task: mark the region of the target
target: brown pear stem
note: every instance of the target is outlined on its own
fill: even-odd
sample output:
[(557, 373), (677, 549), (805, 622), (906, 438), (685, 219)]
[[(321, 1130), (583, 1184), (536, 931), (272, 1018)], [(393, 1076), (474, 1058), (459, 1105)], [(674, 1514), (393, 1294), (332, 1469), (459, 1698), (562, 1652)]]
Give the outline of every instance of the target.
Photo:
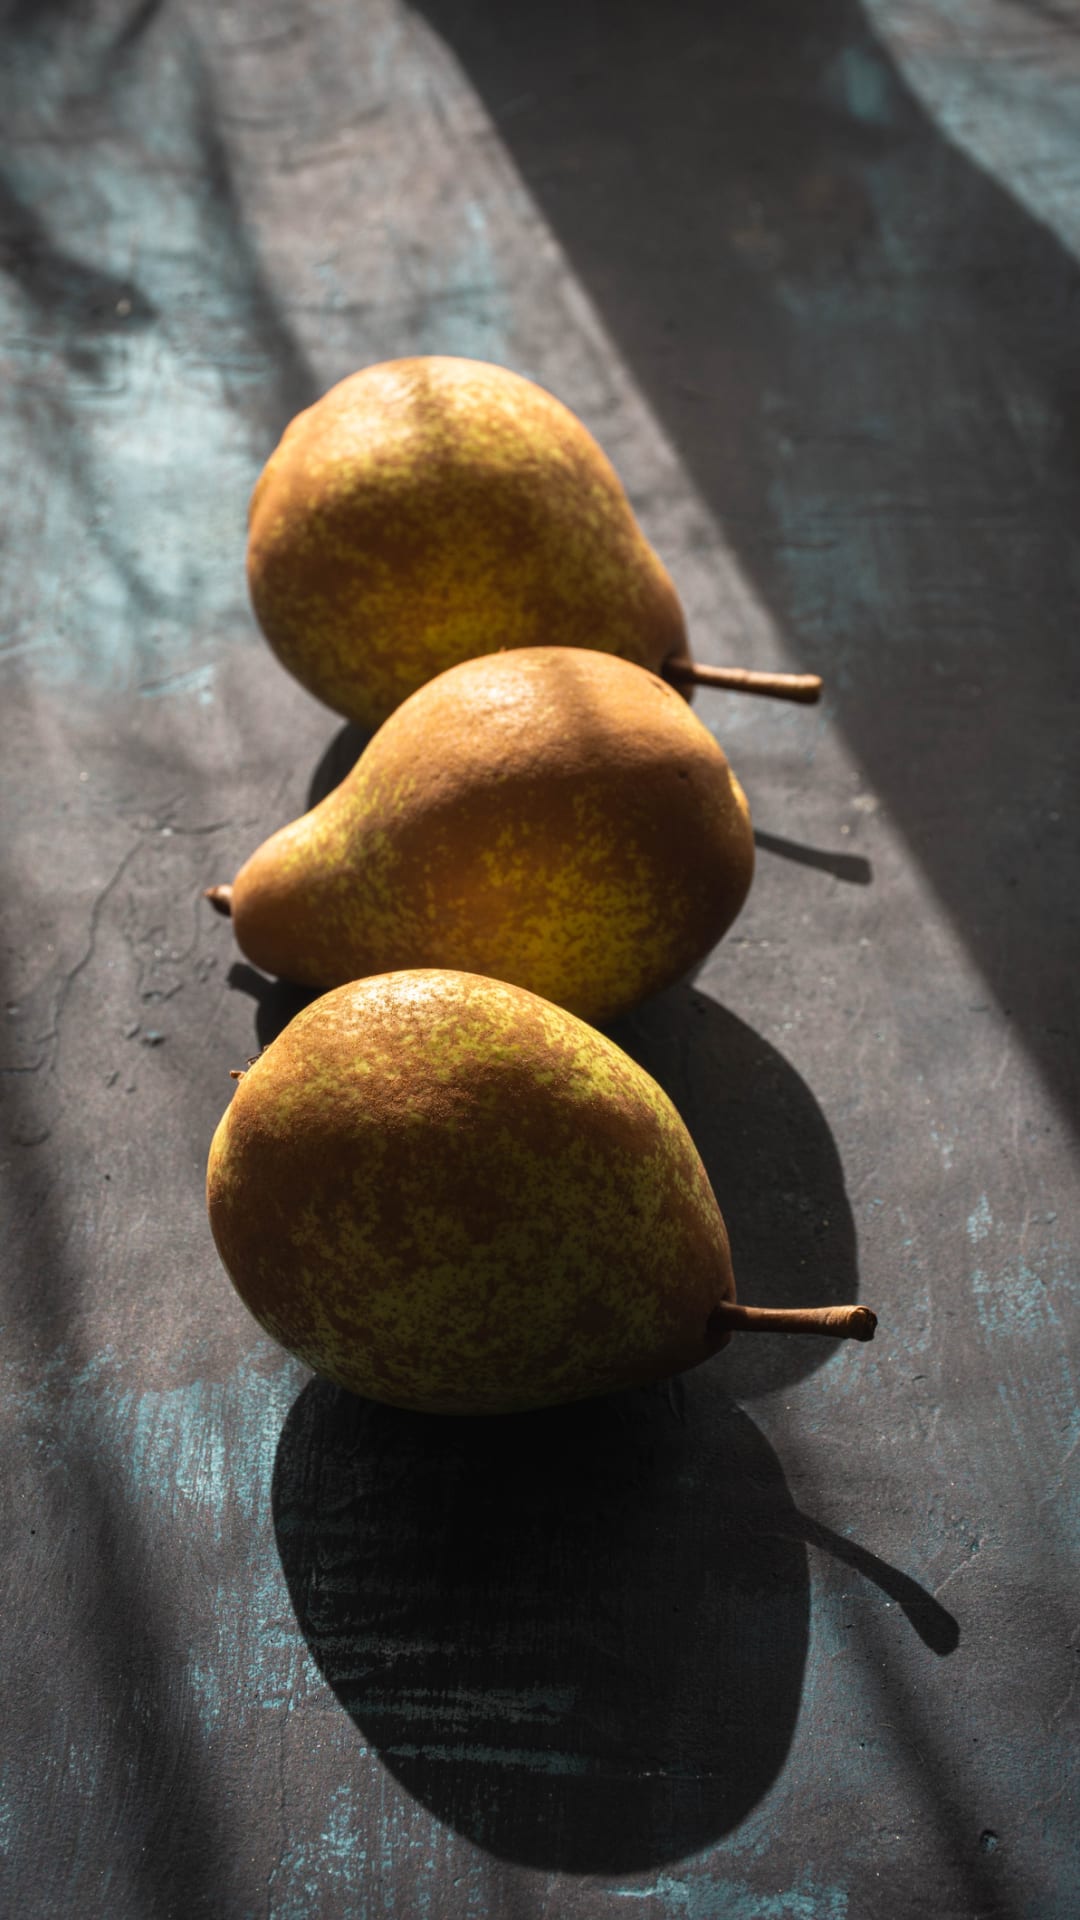
[(710, 1316), (711, 1324), (724, 1331), (808, 1333), (867, 1341), (873, 1339), (878, 1317), (863, 1304), (815, 1308), (759, 1308), (725, 1300)]
[(204, 897), (209, 901), (216, 911), (226, 917), (231, 917), (232, 907), (232, 885), (222, 884), (204, 890)]
[(665, 661), (661, 670), (663, 677), (676, 686), (697, 686), (764, 695), (806, 704), (814, 704), (820, 700), (823, 684), (821, 677), (817, 675), (759, 671), (735, 667), (719, 667), (701, 664), (680, 656), (672, 656)]

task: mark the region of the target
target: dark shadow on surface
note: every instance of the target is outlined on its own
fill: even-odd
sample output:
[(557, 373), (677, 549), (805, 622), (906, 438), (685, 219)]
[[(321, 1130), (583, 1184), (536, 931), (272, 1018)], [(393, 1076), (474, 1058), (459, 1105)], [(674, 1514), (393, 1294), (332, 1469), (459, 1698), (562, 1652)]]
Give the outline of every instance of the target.
[(804, 1542), (833, 1552), (900, 1604), (926, 1644), (942, 1655), (958, 1644), (957, 1622), (912, 1579), (796, 1510), (772, 1448), (726, 1394), (717, 1369), (709, 1367), (652, 1388), (542, 1413), (485, 1420), (440, 1419), (395, 1412), (313, 1380), (295, 1402), (280, 1437), (272, 1489), (276, 1537), (296, 1616), (318, 1667), (363, 1735), (404, 1788), (440, 1819), (492, 1853), (530, 1866), (580, 1873), (641, 1871), (697, 1850), (737, 1827), (772, 1785), (787, 1755), (798, 1711), (808, 1642), (809, 1584)]
[[(0, 1112), (0, 1216), (4, 1246), (0, 1299), (10, 1338), (7, 1406), (20, 1438), (5, 1454), (5, 1495), (19, 1515), (8, 1531), (7, 1673), (5, 1740), (11, 1759), (7, 1809), (20, 1843), (4, 1862), (10, 1912), (91, 1913), (108, 1887), (108, 1911), (209, 1918), (220, 1913), (223, 1870), (235, 1849), (232, 1818), (188, 1687), (176, 1685), (188, 1654), (168, 1573), (153, 1549), (132, 1486), (133, 1427), (116, 1418), (119, 1405), (138, 1406), (145, 1355), (121, 1300), (110, 1294), (117, 1348), (88, 1337), (94, 1294), (103, 1288), (100, 1246), (118, 1217), (129, 1221), (145, 1204), (150, 1181), (126, 1190), (87, 1162), (87, 1133), (108, 1144), (104, 1159), (128, 1144), (97, 1088), (69, 1101), (53, 1048), (77, 1033), (66, 998), (84, 963), (78, 961), (61, 979), (52, 1002), (55, 1030), (37, 1026), (43, 1051), (4, 1070)], [(24, 992), (9, 945), (0, 949), (0, 1006), (13, 1009)], [(17, 899), (26, 877), (0, 853), (0, 891)], [(87, 1223), (86, 1256), (72, 1251), (72, 1215)], [(102, 929), (94, 915), (90, 948)]]
[[(58, 322), (79, 338), (82, 354), (91, 355), (89, 340), (100, 333), (119, 332), (147, 326), (158, 318), (155, 306), (134, 284), (71, 254), (54, 242), (40, 213), (22, 199), (12, 182), (0, 173), (0, 273), (15, 282), (37, 311), (37, 327), (47, 335)], [(96, 356), (79, 370), (100, 372)], [(76, 350), (69, 341), (69, 353)]]
[[(141, 1216), (163, 1169), (126, 1191), (94, 1162), (139, 1166), (137, 1134), (155, 1131), (133, 1103), (122, 1116), (99, 1088), (72, 1102), (65, 1081), (82, 1043), (70, 989), (102, 959), (98, 940), (124, 955), (127, 928), (113, 910), (126, 884), (123, 862), (107, 884), (90, 879), (109, 842), (104, 834), (86, 874), (61, 883), (58, 916), (69, 940), (43, 961), (50, 1017), (40, 1022), (40, 1053), (5, 1079), (5, 1321), (19, 1327), (8, 1390), (36, 1444), (29, 1466), (8, 1460), (22, 1498), (13, 1565), (21, 1588), (9, 1653), (21, 1679), (8, 1700), (5, 1730), (17, 1766), (9, 1812), (19, 1831), (18, 1859), (5, 1862), (13, 1911), (94, 1912), (211, 1916), (231, 1907), (244, 1817), (224, 1790), (219, 1748), (207, 1736), (205, 1696), (191, 1674), (184, 1582), (155, 1550), (152, 1470), (141, 1478), (119, 1410), (147, 1392), (145, 1328), (172, 1333), (176, 1355), (190, 1336), (166, 1288), (143, 1319), (127, 1294), (124, 1256), (106, 1280), (102, 1248), (114, 1224)], [(101, 619), (130, 625), (136, 659), (159, 613), (178, 606), (193, 621), (191, 578), (162, 585), (161, 553), (145, 551), (137, 522), (98, 526), (97, 511), (147, 424), (125, 396), (127, 339), (165, 324), (155, 297), (111, 270), (133, 239), (177, 297), (167, 319), (181, 334), (186, 374), (201, 379), (182, 307), (193, 289), (200, 314), (222, 278), (231, 315), (205, 358), (235, 361), (235, 339), (248, 329), (263, 357), (260, 379), (235, 383), (230, 398), (262, 436), (304, 386), (304, 368), (265, 286), (224, 167), (202, 169), (199, 136), (214, 136), (198, 57), (185, 63), (186, 28), (178, 29), (164, 75), (147, 77), (129, 118), (94, 100), (112, 90), (118, 67), (101, 61), (101, 7), (34, 3), (4, 8), (7, 119), (20, 121), (0, 193), (3, 269), (22, 295), (10, 432), (46, 477), (51, 535), (20, 562), (62, 596), (87, 559), (63, 545), (57, 526), (92, 536), (93, 563), (115, 586)], [(139, 168), (139, 132), (153, 145), (164, 125), (191, 133), (186, 164), (147, 170), (141, 186), (159, 201), (139, 200), (134, 233), (113, 189), (118, 168)], [(73, 686), (47, 707), (31, 651), (4, 664), (9, 683), (29, 682), (23, 710), (44, 722), (43, 742), (64, 737), (66, 708), (85, 696)], [(117, 704), (117, 767), (138, 765), (139, 730), (127, 684)], [(143, 4), (119, 32), (126, 71), (155, 9)], [(78, 184), (85, 234), (56, 184), (58, 156)], [(17, 897), (27, 878), (4, 849), (5, 897)], [(94, 1344), (106, 1295), (117, 1346)], [(181, 253), (187, 223), (174, 217), (185, 197), (199, 238)], [(4, 999), (26, 995), (25, 969), (16, 970)], [(86, 901), (86, 926), (64, 911), (69, 897)], [(73, 620), (68, 645), (77, 674), (82, 639)], [(48, 628), (40, 600), (29, 617)], [(73, 1216), (86, 1238), (72, 1247)]]
[[(38, 33), (47, 9), (16, 11), (23, 33), (9, 32), (8, 108), (43, 95), (42, 129), (25, 146), (52, 143), (74, 153), (92, 146), (123, 105), (138, 99), (142, 112), (162, 113), (170, 139), (187, 154), (197, 240), (189, 256), (213, 296), (200, 301), (197, 319), (168, 304), (162, 312), (143, 284), (138, 287), (69, 247), (38, 211), (14, 163), (0, 181), (0, 268), (16, 280), (33, 310), (32, 335), (60, 355), (75, 379), (34, 378), (19, 389), (18, 425), (31, 439), (57, 486), (62, 486), (121, 590), (135, 661), (156, 664), (151, 631), (161, 619), (191, 618), (190, 582), (172, 585), (158, 566), (159, 556), (140, 549), (136, 528), (95, 511), (111, 489), (96, 437), (96, 390), (121, 393), (129, 382), (129, 342), (135, 330), (160, 330), (165, 353), (178, 343), (189, 362), (216, 364), (228, 404), (263, 457), (268, 456), (287, 421), (316, 397), (315, 377), (264, 273), (237, 191), (228, 147), (220, 124), (214, 77), (196, 36), (180, 16), (146, 39), (154, 10), (141, 6), (120, 29), (121, 58), (98, 42), (92, 12), (55, 5), (56, 31)], [(148, 221), (142, 279), (183, 291), (183, 269), (170, 260), (169, 200), (175, 176), (162, 173), (162, 219), (158, 230)], [(79, 83), (53, 98), (63, 73), (79, 74)], [(99, 231), (87, 241), (87, 255), (102, 240)], [(76, 129), (56, 130), (66, 113)]]
[(259, 430), (268, 457), (287, 423), (319, 395), (313, 370), (266, 277), (237, 189), (232, 160), (218, 110), (214, 75), (200, 46), (192, 37), (184, 48), (191, 96), (192, 132), (206, 187), (204, 205), (210, 240), (223, 278), (231, 296), (229, 304), (243, 332), (247, 355), (264, 376), (257, 380), (225, 374), (226, 391), (233, 408)]
[(111, 62), (116, 62), (130, 55), (164, 10), (165, 0), (137, 0), (127, 18), (118, 28), (109, 50)]
[(54, 53), (56, 32), (66, 26), (90, 28), (82, 47), (84, 77), (96, 67), (113, 69), (136, 49), (156, 20), (165, 10), (166, 0), (128, 0), (129, 12), (118, 20), (113, 32), (104, 34), (100, 45), (96, 40), (94, 15), (105, 11), (102, 7), (88, 4), (88, 0), (3, 0), (0, 10), (0, 30), (23, 42), (32, 44), (35, 39), (46, 41), (46, 50)]
[(19, 39), (29, 39), (35, 30), (46, 26), (51, 29), (70, 18), (86, 12), (79, 0), (6, 0), (0, 10), (0, 29)]
[[(838, 1152), (825, 1116), (810, 1089), (778, 1050), (737, 1017), (692, 986), (672, 988), (605, 1030), (655, 1078), (677, 1107), (701, 1155), (728, 1227), (739, 1299), (762, 1306), (825, 1306), (857, 1301), (859, 1292), (855, 1229)], [(789, 1386), (830, 1362), (837, 1344), (813, 1335), (754, 1335), (735, 1336), (722, 1361), (726, 1389), (740, 1401)]]
[(800, 865), (826, 872), (838, 879), (852, 884), (869, 885), (873, 879), (872, 865), (866, 858), (857, 855), (837, 853), (812, 847), (756, 828), (754, 834), (755, 845), (758, 850), (780, 856)]
[(370, 732), (350, 722), (342, 726), (329, 744), (318, 764), (310, 782), (307, 798), (308, 809), (315, 807), (342, 782), (358, 760), (373, 736)]
[[(959, 1622), (930, 1593), (909, 1576), (894, 1568), (860, 1545), (802, 1513), (793, 1513), (791, 1537), (821, 1549), (859, 1573), (899, 1606), (923, 1643), (940, 1658), (950, 1656), (960, 1644)], [(781, 1530), (786, 1532), (786, 1520)]]
[(809, 1597), (806, 1551), (781, 1528), (794, 1511), (777, 1459), (751, 1423), (704, 1373), (662, 1387), (528, 1416), (443, 1420), (397, 1412), (312, 1381), (293, 1407), (280, 1438), (272, 1492), (277, 1541), (297, 1618), (318, 1666), (369, 1744), (407, 1791), (447, 1824), (494, 1854), (529, 1865), (581, 1873), (644, 1869), (700, 1848), (737, 1825), (770, 1787), (784, 1761), (796, 1722), (807, 1646)]
[[(899, 1733), (896, 1749), (905, 1799), (918, 1816), (924, 1848), (935, 1844), (952, 1882), (951, 1890), (939, 1872), (932, 1899), (933, 1911), (977, 1916), (979, 1920), (1023, 1920), (1040, 1909), (1029, 1866), (1006, 1849), (986, 1848), (981, 1842), (980, 1802), (984, 1806), (995, 1766), (975, 1790), (971, 1774), (958, 1760), (957, 1744), (943, 1737), (941, 1722), (924, 1690), (895, 1684), (892, 1648), (886, 1622), (878, 1613), (861, 1613), (860, 1625), (864, 1670), (879, 1723)], [(1061, 1832), (1060, 1869), (1042, 1880), (1045, 1887), (1072, 1885), (1075, 1847), (1067, 1819)], [(1009, 1800), (1009, 1787), (995, 1780), (996, 1793)], [(1046, 1875), (1048, 1855), (1043, 1855), (1042, 1870)]]
[[(855, 0), (734, 0), (720, 8), (699, 0), (605, 0), (554, 11), (539, 0), (422, 0), (419, 10), (462, 63), (522, 180), (800, 667), (821, 673), (851, 748), (1057, 1097), (1076, 1113), (1080, 1055), (1048, 1031), (1047, 1008), (1075, 1010), (1080, 920), (1073, 838), (1062, 823), (1076, 816), (1077, 657), (1074, 642), (1080, 487), (1080, 382), (1074, 337), (1080, 270), (1052, 234), (941, 133)], [(738, 635), (715, 636), (720, 651), (734, 650)]]
[(255, 1001), (255, 1027), (259, 1047), (266, 1048), (300, 1011), (318, 997), (317, 991), (267, 976), (245, 961), (235, 961), (230, 968), (227, 978), (230, 989), (248, 994)]

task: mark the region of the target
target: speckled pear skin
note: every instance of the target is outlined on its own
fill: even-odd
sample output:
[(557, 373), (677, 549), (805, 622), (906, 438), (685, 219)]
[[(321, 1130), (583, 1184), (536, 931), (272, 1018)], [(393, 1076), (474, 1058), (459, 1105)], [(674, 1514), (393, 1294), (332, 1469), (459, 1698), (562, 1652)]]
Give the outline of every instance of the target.
[(657, 669), (670, 654), (688, 652), (683, 612), (669, 574), (643, 535), (615, 470), (581, 421), (542, 387), (500, 366), (433, 355), (373, 365), (344, 380), (292, 421), (256, 484), (249, 513), (248, 582), (256, 618), (279, 659), (312, 694), (364, 728), (375, 728), (412, 691), (455, 662), (508, 647), (554, 644), (595, 647)]
[(748, 805), (719, 745), (676, 692), (656, 676), (611, 655), (543, 647), (489, 656), (455, 666), (410, 697), (383, 726), (344, 782), (315, 809), (270, 838), (242, 867), (232, 887), (232, 911), (237, 941), (254, 965), (297, 983), (326, 988), (370, 973), (435, 965), (481, 973), (525, 987), (593, 1021), (614, 1017), (698, 964), (735, 919), (750, 886), (755, 852)]
[(727, 1234), (704, 1168), (677, 1111), (654, 1081), (610, 1041), (568, 1013), (518, 988), (461, 972), (421, 971), (376, 977), (336, 989), (302, 1011), (244, 1075), (211, 1143), (207, 1190), (210, 1222), (219, 1253), (241, 1297), (266, 1331), (315, 1370), (352, 1391), (408, 1409), (457, 1414), (498, 1413), (574, 1400), (667, 1376), (711, 1357), (730, 1337), (709, 1331), (709, 1315), (735, 1292)]

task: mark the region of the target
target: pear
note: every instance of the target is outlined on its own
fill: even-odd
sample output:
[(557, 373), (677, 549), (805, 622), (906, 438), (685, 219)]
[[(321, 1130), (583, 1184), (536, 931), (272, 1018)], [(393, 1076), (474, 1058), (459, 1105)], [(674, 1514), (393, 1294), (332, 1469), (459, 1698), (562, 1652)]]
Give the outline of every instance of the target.
[(422, 687), (386, 721), (346, 779), (313, 810), (266, 841), (242, 867), (231, 888), (210, 889), (211, 900), (232, 915), (239, 945), (254, 965), (299, 984), (327, 988), (370, 973), (424, 966), (459, 968), (519, 984), (591, 1020), (614, 1017), (700, 962), (737, 916), (750, 886), (755, 849), (746, 798), (720, 747), (679, 695), (660, 678), (615, 656), (579, 649), (525, 648), (463, 662)]
[[(243, 1075), (212, 1141), (207, 1180), (208, 1212), (217, 1249), (238, 1293), (264, 1329), (312, 1368), (346, 1389), (405, 1408), (455, 1414), (497, 1413), (569, 1401), (666, 1376), (705, 1361), (727, 1343), (735, 1324), (754, 1325), (753, 1310), (738, 1308), (725, 1223), (690, 1136), (665, 1093), (612, 1042), (568, 1013), (519, 988), (459, 971), (420, 970), (374, 977), (336, 989), (304, 1009)], [(781, 1323), (872, 1336), (875, 1321), (866, 1308), (772, 1316)]]
[(451, 664), (501, 648), (553, 643), (599, 648), (653, 668), (688, 651), (683, 613), (670, 576), (642, 533), (615, 469), (580, 420), (546, 390), (506, 368), (464, 358), (424, 356), (369, 366), (341, 382), (291, 422), (255, 485), (249, 512), (248, 583), (255, 614), (272, 648), (301, 684), (332, 708), (367, 729), (375, 729), (408, 694)]

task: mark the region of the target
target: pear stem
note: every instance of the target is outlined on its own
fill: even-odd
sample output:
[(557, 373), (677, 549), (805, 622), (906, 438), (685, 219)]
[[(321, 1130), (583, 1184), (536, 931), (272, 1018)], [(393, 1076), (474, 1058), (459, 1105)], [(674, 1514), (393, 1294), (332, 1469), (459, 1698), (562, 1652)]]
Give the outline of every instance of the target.
[(809, 1333), (867, 1341), (873, 1339), (878, 1317), (867, 1306), (859, 1305), (813, 1308), (759, 1308), (725, 1300), (710, 1314), (710, 1326), (716, 1331)]
[(676, 686), (698, 686), (770, 696), (806, 704), (814, 704), (820, 700), (823, 684), (821, 677), (817, 675), (759, 671), (735, 667), (717, 667), (698, 663), (681, 656), (671, 656), (664, 662), (661, 671), (663, 677)]
[(226, 917), (230, 917), (232, 910), (232, 885), (221, 884), (204, 890), (204, 897), (209, 901), (216, 911)]

